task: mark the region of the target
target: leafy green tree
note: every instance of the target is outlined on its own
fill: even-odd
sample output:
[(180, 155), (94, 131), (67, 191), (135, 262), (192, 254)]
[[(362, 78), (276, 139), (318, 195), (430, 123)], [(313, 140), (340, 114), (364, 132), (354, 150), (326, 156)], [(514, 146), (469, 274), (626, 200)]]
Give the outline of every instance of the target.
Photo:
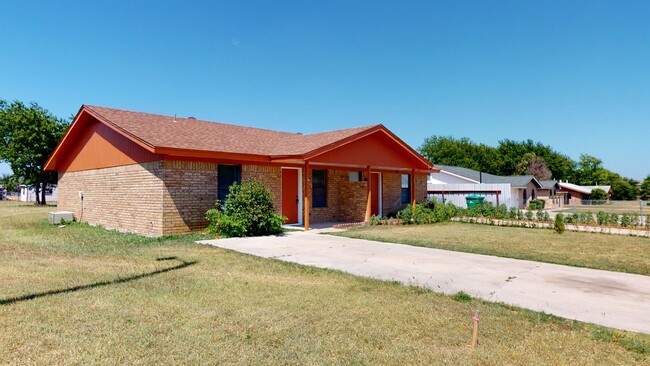
[(636, 200), (639, 193), (637, 188), (628, 181), (624, 179), (619, 177), (611, 181), (612, 194), (611, 199), (616, 200)]
[(425, 140), (419, 149), (422, 155), (430, 161), (436, 164), (458, 166), (481, 171), (493, 174), (497, 174), (500, 169), (500, 158), (497, 150), (484, 144), (477, 144), (466, 138), (456, 139), (452, 137), (436, 136), (431, 136)]
[(12, 175), (4, 174), (0, 179), (0, 185), (2, 185), (7, 192), (14, 192), (18, 189), (20, 184), (21, 184), (19, 179), (14, 175)]
[(643, 200), (650, 200), (650, 175), (648, 175), (641, 184), (640, 187), (640, 198)]
[(590, 195), (590, 199), (593, 200), (606, 200), (608, 197), (608, 193), (601, 189), (597, 188), (595, 189), (593, 189)]
[(590, 155), (582, 154), (577, 164), (577, 173), (576, 171), (577, 184), (582, 185), (595, 185), (611, 183), (611, 180), (609, 174), (610, 172), (603, 168), (602, 160)]
[(56, 117), (33, 101), (28, 106), (19, 101), (7, 102), (0, 99), (0, 160), (8, 162), (15, 176), (22, 180), (24, 184), (34, 185), (38, 204), (45, 205), (45, 184), (56, 182), (56, 174), (49, 172), (45, 172), (43, 168), (49, 157), (62, 137), (68, 125), (68, 121)]

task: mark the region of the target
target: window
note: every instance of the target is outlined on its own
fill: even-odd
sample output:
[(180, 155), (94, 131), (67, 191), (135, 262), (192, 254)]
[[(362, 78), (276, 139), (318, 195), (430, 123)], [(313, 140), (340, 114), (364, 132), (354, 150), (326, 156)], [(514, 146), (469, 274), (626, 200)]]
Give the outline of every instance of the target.
[(363, 181), (362, 172), (360, 171), (349, 171), (349, 181), (352, 182), (359, 182)]
[(323, 207), (327, 207), (327, 170), (312, 170), (312, 207), (316, 208)]
[(223, 204), (229, 192), (229, 187), (234, 183), (241, 183), (241, 165), (230, 165), (218, 164), (218, 175), (217, 179), (218, 191), (218, 198), (221, 202)]
[(411, 201), (411, 194), (410, 175), (408, 174), (402, 174), (401, 177), (401, 191), (402, 203), (410, 203)]
[(525, 205), (527, 201), (527, 191), (525, 188), (523, 191), (523, 201)]

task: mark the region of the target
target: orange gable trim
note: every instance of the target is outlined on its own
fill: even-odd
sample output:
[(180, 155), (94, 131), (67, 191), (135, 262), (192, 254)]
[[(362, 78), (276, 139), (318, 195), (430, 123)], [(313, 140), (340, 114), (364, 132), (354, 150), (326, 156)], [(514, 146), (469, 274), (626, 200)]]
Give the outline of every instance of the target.
[[(94, 111), (92, 106), (83, 105), (78, 112), (65, 135), (45, 165), (45, 170), (65, 170), (74, 162), (75, 152), (71, 158), (65, 154), (76, 151), (78, 155), (80, 151), (76, 146), (86, 133), (86, 129), (94, 123), (100, 123), (124, 138), (140, 147), (151, 155), (144, 156), (144, 152), (136, 153), (131, 152), (131, 156), (150, 161), (151, 156), (170, 158), (212, 159), (222, 161), (238, 161), (265, 164), (303, 164), (309, 161), (313, 163), (352, 168), (357, 165), (364, 169), (368, 163), (352, 160), (339, 150), (359, 141), (367, 150), (376, 146), (380, 149), (387, 142), (396, 144), (387, 152), (385, 160), (380, 159), (373, 164), (373, 168), (395, 171), (414, 169), (419, 172), (434, 172), (438, 170), (418, 153), (382, 125), (355, 128), (302, 136), (288, 133), (222, 124), (214, 124), (224, 128), (231, 133), (236, 133), (239, 127), (249, 138), (259, 131), (262, 135), (273, 139), (278, 138), (277, 143), (279, 147), (286, 146), (295, 151), (307, 148), (298, 154), (270, 155), (263, 150), (256, 153), (246, 153), (246, 144), (236, 152), (205, 150), (213, 144), (202, 144), (204, 149), (198, 149), (164, 146), (166, 140), (157, 135), (155, 129), (144, 135), (150, 137), (153, 141), (148, 141), (144, 138), (125, 129), (138, 124), (140, 116), (147, 119), (147, 128), (154, 128), (158, 118), (169, 120), (171, 117), (97, 107), (101, 112)], [(317, 146), (321, 135), (326, 142), (338, 139), (325, 145)], [(198, 128), (209, 127), (214, 134), (215, 130), (203, 120)], [(116, 154), (116, 164), (125, 159), (122, 155)], [(366, 139), (376, 135), (377, 142), (373, 147), (373, 142)], [(187, 137), (196, 139), (202, 137), (195, 132)], [(128, 118), (127, 124), (123, 127), (119, 124), (124, 124), (120, 118)], [(198, 125), (189, 125), (186, 118), (183, 126), (193, 127)], [(102, 114), (118, 118), (115, 122)], [(123, 150), (124, 142), (120, 142)]]

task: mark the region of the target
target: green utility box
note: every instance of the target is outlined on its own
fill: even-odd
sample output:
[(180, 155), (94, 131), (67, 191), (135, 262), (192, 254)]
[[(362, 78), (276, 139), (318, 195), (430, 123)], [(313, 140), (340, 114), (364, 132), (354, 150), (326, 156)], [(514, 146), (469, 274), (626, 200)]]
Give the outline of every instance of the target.
[(471, 208), (478, 204), (483, 202), (485, 198), (486, 197), (478, 196), (471, 195), (466, 197), (467, 208)]

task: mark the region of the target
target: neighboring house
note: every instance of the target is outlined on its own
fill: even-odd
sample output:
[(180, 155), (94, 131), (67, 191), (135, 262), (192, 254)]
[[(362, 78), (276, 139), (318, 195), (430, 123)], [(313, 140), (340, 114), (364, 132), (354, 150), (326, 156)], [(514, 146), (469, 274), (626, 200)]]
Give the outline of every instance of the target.
[(430, 197), (446, 201), (451, 198), (455, 205), (461, 195), (461, 203), (465, 196), (472, 195), (485, 196), (487, 201), (497, 204), (504, 204), (509, 207), (525, 208), (531, 200), (537, 198), (537, 190), (542, 186), (533, 175), (504, 177), (481, 172), (471, 169), (460, 167), (441, 165), (435, 165), (440, 172), (430, 173), (428, 183), (428, 192)]
[[(19, 200), (23, 202), (37, 202), (35, 189), (30, 185), (20, 185), (20, 191)], [(46, 188), (46, 197), (45, 195), (46, 202), (56, 202), (58, 197), (57, 190), (57, 185), (52, 184), (48, 184)], [(39, 191), (39, 195), (41, 194)]]
[(544, 180), (539, 183), (543, 186), (537, 190), (538, 199), (545, 200), (545, 208), (561, 208), (564, 204), (564, 199), (563, 194), (559, 193), (560, 187), (559, 182), (555, 180)]
[(604, 191), (608, 194), (608, 198), (612, 193), (611, 186), (582, 186), (574, 184), (563, 182), (559, 182), (560, 189), (558, 189), (558, 192), (565, 195), (564, 200), (564, 205), (569, 205), (582, 204), (583, 201), (590, 200), (590, 196), (593, 189), (600, 189)]
[(46, 170), (59, 172), (59, 209), (73, 212), (77, 220), (120, 230), (155, 236), (177, 234), (203, 229), (207, 224), (204, 212), (214, 207), (216, 199), (224, 200), (232, 183), (255, 179), (263, 182), (274, 195), (274, 204), (278, 213), (287, 217), (289, 222), (309, 227), (309, 223), (368, 221), (373, 214), (387, 215), (426, 198), (426, 177), (429, 172), (436, 171), (430, 163), (382, 125), (377, 125), (306, 135), (181, 118), (83, 105), (46, 165)]

